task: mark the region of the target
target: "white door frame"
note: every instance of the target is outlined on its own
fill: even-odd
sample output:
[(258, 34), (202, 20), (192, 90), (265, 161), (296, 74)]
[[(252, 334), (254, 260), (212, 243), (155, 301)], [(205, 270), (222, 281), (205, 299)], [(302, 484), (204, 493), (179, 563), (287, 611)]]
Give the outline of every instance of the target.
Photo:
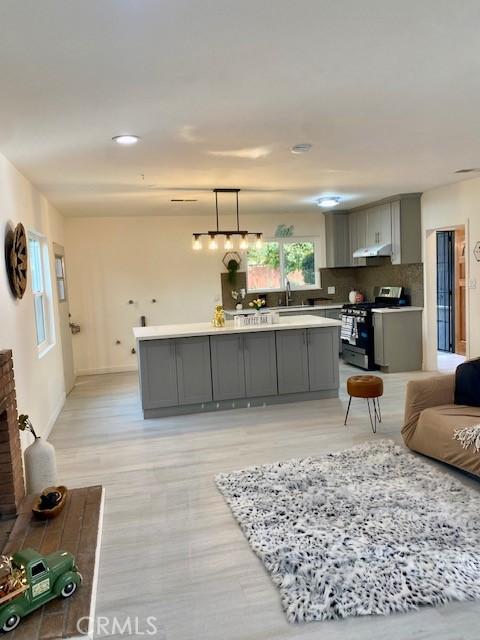
[[(437, 358), (437, 255), (436, 235), (437, 231), (454, 231), (458, 229), (465, 230), (465, 255), (470, 256), (470, 239), (469, 220), (463, 224), (451, 225), (426, 230), (425, 235), (424, 270), (424, 292), (423, 335), (423, 368), (428, 371), (436, 371), (438, 363)], [(467, 285), (465, 298), (466, 310), (466, 336), (467, 340), (466, 351), (466, 359), (470, 357), (471, 342), (470, 337), (470, 289)], [(465, 259), (466, 281), (469, 282), (469, 260)]]

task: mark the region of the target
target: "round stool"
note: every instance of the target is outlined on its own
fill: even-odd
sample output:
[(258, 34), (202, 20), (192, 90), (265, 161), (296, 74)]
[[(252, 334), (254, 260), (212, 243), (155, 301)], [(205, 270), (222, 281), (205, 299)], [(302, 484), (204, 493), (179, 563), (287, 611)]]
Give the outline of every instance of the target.
[[(368, 407), (371, 425), (373, 433), (376, 433), (377, 425), (377, 419), (381, 424), (381, 415), (379, 399), (383, 394), (383, 381), (380, 377), (372, 375), (358, 375), (347, 378), (347, 391), (350, 396), (344, 424), (346, 426), (351, 403), (353, 397), (366, 399)], [(370, 404), (370, 398), (373, 402), (374, 415), (373, 419)]]

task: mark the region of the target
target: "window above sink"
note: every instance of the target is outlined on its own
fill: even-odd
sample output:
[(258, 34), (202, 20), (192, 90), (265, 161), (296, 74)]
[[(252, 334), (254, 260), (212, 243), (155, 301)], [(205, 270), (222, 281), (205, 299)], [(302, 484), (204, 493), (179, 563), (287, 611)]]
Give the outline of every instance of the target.
[(289, 281), (292, 290), (299, 290), (316, 289), (319, 285), (319, 274), (317, 266), (317, 252), (316, 239), (290, 238), (266, 240), (261, 248), (251, 247), (247, 253), (247, 288), (249, 292), (285, 291), (285, 281)]

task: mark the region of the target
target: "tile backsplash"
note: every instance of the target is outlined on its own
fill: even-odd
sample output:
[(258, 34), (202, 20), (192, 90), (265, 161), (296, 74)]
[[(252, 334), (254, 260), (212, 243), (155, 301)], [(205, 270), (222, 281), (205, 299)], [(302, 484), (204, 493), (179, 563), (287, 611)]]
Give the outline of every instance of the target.
[(416, 306), (423, 306), (424, 302), (423, 277), (423, 263), (414, 264), (396, 265), (387, 262), (380, 265), (349, 268), (327, 269), (320, 270), (322, 288), (320, 292), (325, 296), (329, 286), (336, 286), (336, 294), (331, 296), (336, 301), (342, 302), (348, 299), (349, 290), (355, 289), (363, 293), (367, 300), (375, 300), (374, 288), (380, 286), (403, 286), (406, 294), (411, 297), (411, 305)]
[[(423, 264), (392, 265), (387, 258), (384, 264), (360, 267), (320, 269), (321, 289), (302, 291), (292, 291), (292, 304), (301, 304), (311, 298), (326, 298), (334, 302), (348, 302), (348, 294), (353, 288), (365, 294), (367, 300), (374, 300), (374, 288), (378, 286), (402, 286), (410, 297), (412, 306), (423, 306), (424, 301), (423, 284)], [(237, 272), (234, 285), (229, 282), (227, 273), (221, 273), (221, 279), (223, 304), (225, 309), (234, 309), (236, 304), (231, 295), (231, 289), (246, 288), (246, 272)], [(277, 306), (281, 300), (281, 305), (285, 304), (285, 293), (281, 292), (264, 293), (268, 306)], [(243, 306), (247, 307), (249, 302), (260, 294), (247, 293)], [(329, 286), (335, 286), (335, 294), (328, 294)]]

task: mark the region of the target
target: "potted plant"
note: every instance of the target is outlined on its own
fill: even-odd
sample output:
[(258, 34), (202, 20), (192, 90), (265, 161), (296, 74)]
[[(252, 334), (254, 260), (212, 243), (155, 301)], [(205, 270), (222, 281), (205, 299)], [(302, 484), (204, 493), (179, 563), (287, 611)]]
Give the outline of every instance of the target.
[(239, 268), (239, 263), (238, 261), (234, 259), (230, 259), (227, 265), (228, 276), (227, 277), (229, 283), (233, 285), (235, 283), (236, 279), (236, 275)]
[(255, 299), (249, 303), (249, 306), (255, 309), (255, 311), (259, 312), (264, 305), (265, 307), (265, 299), (260, 298), (256, 298), (258, 299)]

